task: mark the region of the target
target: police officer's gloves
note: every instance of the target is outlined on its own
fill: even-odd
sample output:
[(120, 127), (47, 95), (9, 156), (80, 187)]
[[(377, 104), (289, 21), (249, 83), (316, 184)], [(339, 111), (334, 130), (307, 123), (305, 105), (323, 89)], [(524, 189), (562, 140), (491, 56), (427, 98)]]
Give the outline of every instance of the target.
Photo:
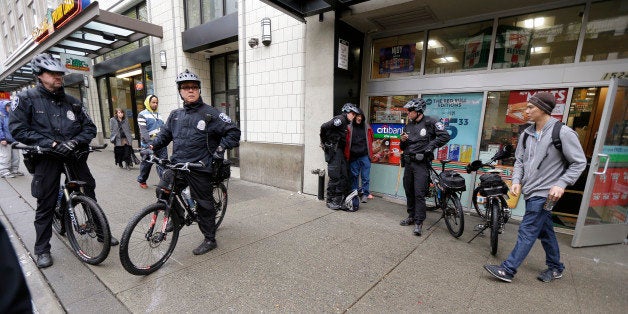
[(218, 146), (216, 150), (214, 152), (212, 156), (213, 159), (216, 160), (220, 160), (224, 159), (224, 155), (225, 151), (223, 147), (222, 146)]
[(424, 152), (425, 160), (429, 160), (430, 161), (434, 159), (434, 154), (433, 152), (434, 148), (430, 146), (427, 146)]
[(57, 144), (55, 147), (55, 151), (62, 155), (66, 156), (73, 152), (76, 147), (77, 147), (78, 143), (76, 140), (70, 140)]
[(140, 156), (141, 156), (143, 160), (147, 160), (149, 157), (149, 156), (153, 154), (153, 150), (152, 150), (149, 148), (145, 148), (140, 151)]

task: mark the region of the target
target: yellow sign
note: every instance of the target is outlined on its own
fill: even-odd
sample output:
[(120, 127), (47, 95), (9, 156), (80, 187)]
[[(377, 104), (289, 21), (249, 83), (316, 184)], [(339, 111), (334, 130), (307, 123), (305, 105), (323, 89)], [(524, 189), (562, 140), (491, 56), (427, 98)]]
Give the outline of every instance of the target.
[(74, 12), (77, 8), (77, 6), (74, 0), (64, 0), (64, 2), (55, 9), (52, 13), (52, 15), (53, 25), (57, 26), (67, 18), (68, 18), (70, 14)]

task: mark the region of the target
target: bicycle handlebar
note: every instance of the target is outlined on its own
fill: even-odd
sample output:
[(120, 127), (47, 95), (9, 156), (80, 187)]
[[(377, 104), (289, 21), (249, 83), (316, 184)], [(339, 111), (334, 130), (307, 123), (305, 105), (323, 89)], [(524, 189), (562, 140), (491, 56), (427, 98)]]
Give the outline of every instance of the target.
[(191, 162), (179, 163), (171, 163), (171, 161), (167, 159), (162, 159), (157, 157), (153, 154), (149, 154), (146, 160), (148, 162), (157, 164), (166, 168), (176, 170), (189, 171), (190, 169), (201, 168), (205, 167), (204, 163), (199, 161), (195, 163)]
[[(53, 154), (61, 156), (61, 154), (57, 153), (54, 148), (48, 148), (35, 145), (26, 145), (22, 143), (18, 142), (14, 142), (11, 146), (13, 150), (14, 149), (20, 149), (28, 151), (32, 153), (39, 154)], [(88, 151), (89, 152), (99, 151), (105, 148), (109, 145), (105, 143), (106, 144), (100, 145), (93, 145), (95, 146), (90, 145)], [(80, 152), (83, 153), (85, 152)]]

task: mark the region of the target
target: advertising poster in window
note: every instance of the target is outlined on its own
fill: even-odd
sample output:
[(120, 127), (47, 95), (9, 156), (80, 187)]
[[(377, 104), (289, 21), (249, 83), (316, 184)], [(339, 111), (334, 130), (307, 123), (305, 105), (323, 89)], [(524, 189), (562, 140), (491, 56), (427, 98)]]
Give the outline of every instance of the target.
[(447, 145), (440, 148), (436, 155), (436, 159), (440, 160), (449, 159), (456, 162), (466, 163), (470, 162), (473, 156), (473, 151), (476, 144), (480, 121), (482, 107), (483, 93), (466, 93), (462, 94), (445, 94), (423, 95), (422, 97), (426, 100), (427, 106), (425, 114), (443, 122), (451, 137)]
[(490, 48), (491, 34), (491, 28), (489, 28), (476, 35), (471, 37), (466, 40), (465, 45), (464, 57), (463, 66), (464, 69), (483, 68), (487, 68), (488, 57)]
[(416, 46), (413, 42), (412, 44), (400, 45), (389, 47), (381, 48), (379, 54), (380, 54), (379, 61), (379, 74), (391, 73), (410, 72), (414, 71), (414, 62), (416, 50)]
[(499, 25), (496, 40), (494, 63), (493, 68), (506, 68), (525, 67), (529, 58), (530, 45), (532, 38), (532, 29), (512, 26)]
[(402, 107), (410, 100), (417, 97), (416, 95), (406, 95), (402, 96), (376, 96), (370, 98), (370, 121), (374, 134), (374, 138), (372, 146), (373, 157), (372, 162), (382, 164), (399, 165), (401, 156), (400, 145), (400, 136), (407, 118), (407, 110)]
[(566, 104), (568, 89), (553, 89), (549, 90), (533, 90), (511, 91), (509, 95), (507, 113), (505, 122), (508, 123), (523, 124), (527, 122), (525, 115), (525, 111), (527, 106), (528, 100), (534, 95), (539, 92), (548, 92), (554, 95), (556, 99), (556, 105), (551, 114), (553, 117), (561, 121)]

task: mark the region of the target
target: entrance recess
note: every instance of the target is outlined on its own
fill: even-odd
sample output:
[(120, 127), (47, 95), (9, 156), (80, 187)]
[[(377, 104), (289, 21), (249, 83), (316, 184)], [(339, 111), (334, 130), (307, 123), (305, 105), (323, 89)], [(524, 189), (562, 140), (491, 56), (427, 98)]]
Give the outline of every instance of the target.
[(587, 246), (620, 243), (626, 240), (628, 235), (628, 80), (613, 78), (610, 83), (598, 132), (593, 156), (584, 193), (572, 242), (573, 247)]

